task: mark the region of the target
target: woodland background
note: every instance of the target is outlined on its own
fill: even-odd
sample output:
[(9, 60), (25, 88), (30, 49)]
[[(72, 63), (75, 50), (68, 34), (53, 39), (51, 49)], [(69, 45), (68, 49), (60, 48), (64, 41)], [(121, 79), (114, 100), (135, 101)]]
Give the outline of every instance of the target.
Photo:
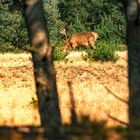
[[(114, 51), (122, 49), (120, 46), (125, 44), (126, 25), (124, 15), (122, 2), (118, 0), (87, 0), (68, 0), (70, 1), (64, 0), (44, 0), (44, 6), (45, 18), (47, 19), (50, 36), (51, 45), (53, 46), (54, 50), (54, 54), (53, 56), (55, 60), (62, 60), (67, 55), (63, 50), (63, 46), (65, 42), (66, 37), (68, 38), (72, 33), (79, 33), (89, 31), (93, 31), (98, 32), (99, 36), (99, 40), (97, 43), (97, 49), (92, 51), (87, 49), (88, 57), (93, 60), (99, 60), (104, 61), (108, 60), (115, 61), (116, 59), (114, 55)], [(1, 30), (0, 37), (0, 52), (8, 52), (6, 51), (15, 52), (19, 52), (29, 50), (29, 40), (27, 36), (27, 30), (24, 21), (22, 17), (22, 5), (20, 1), (14, 5), (8, 0), (0, 4), (0, 32)], [(65, 29), (66, 31), (66, 36), (63, 34), (60, 32)]]

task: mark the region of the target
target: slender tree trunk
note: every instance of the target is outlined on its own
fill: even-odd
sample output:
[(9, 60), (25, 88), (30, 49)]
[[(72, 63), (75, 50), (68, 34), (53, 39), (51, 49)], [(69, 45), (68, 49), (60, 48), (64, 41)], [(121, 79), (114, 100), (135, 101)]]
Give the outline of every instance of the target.
[(55, 72), (52, 57), (52, 47), (50, 46), (48, 32), (46, 25), (45, 19), (43, 15), (43, 4), (42, 0), (24, 0), (24, 15), (29, 35), (31, 43), (31, 50), (34, 68), (34, 72), (36, 85), (36, 91), (38, 99), (39, 105), (39, 109), (41, 120), (41, 125), (44, 127), (49, 127), (54, 129), (58, 129), (61, 125), (61, 120), (57, 93), (56, 84)]
[(130, 135), (130, 139), (140, 139), (140, 132), (139, 134), (140, 128), (140, 0), (127, 0), (126, 10), (127, 26), (127, 36), (128, 54), (128, 63), (129, 67), (128, 71), (129, 77), (129, 111), (130, 129), (129, 133)]

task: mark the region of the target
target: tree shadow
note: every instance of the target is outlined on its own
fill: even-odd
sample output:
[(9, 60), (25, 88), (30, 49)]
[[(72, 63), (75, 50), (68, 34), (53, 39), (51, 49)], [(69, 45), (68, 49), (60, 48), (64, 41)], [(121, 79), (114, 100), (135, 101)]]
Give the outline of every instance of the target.
[(97, 120), (91, 121), (88, 115), (81, 115), (80, 118), (80, 122), (78, 119), (77, 114), (75, 108), (75, 104), (74, 93), (72, 87), (72, 83), (73, 82), (69, 81), (67, 83), (69, 90), (70, 101), (71, 107), (71, 124), (69, 125), (65, 125), (64, 127), (66, 131), (66, 135), (68, 139), (72, 140), (78, 138), (76, 139), (80, 138), (80, 140), (101, 140), (118, 139), (124, 139), (127, 137), (127, 124), (120, 120), (116, 118), (111, 116), (108, 113), (108, 117), (119, 123), (120, 123), (126, 126), (126, 127), (107, 127), (106, 123), (108, 123), (104, 120), (101, 121)]
[[(37, 127), (33, 126), (17, 127), (0, 127), (0, 140), (111, 140), (109, 139), (116, 140), (122, 140), (127, 139), (127, 127), (112, 127), (108, 128), (106, 125), (106, 121), (100, 121), (96, 120), (92, 121), (90, 120), (89, 116), (83, 115), (80, 116), (80, 120), (79, 120), (76, 112), (76, 108), (74, 94), (72, 86), (73, 82), (69, 81), (68, 80), (67, 85), (69, 89), (69, 95), (71, 107), (70, 109), (71, 115), (71, 124), (67, 125), (62, 125), (63, 129), (62, 131), (63, 135), (61, 135), (57, 132), (52, 131), (48, 128)], [(123, 123), (111, 116), (108, 116), (112, 119), (120, 123)]]
[(77, 123), (77, 118), (75, 110), (75, 103), (73, 93), (72, 87), (72, 83), (73, 82), (69, 81), (67, 83), (69, 90), (69, 94), (71, 106), (71, 111), (70, 109), (71, 113), (71, 123), (72, 125), (76, 125), (78, 122)]
[(105, 87), (108, 92), (117, 99), (124, 103), (128, 105), (128, 101), (125, 100), (121, 98), (114, 93), (106, 86), (107, 87)]
[(50, 131), (49, 129), (45, 129), (41, 127), (29, 126), (25, 127), (27, 126), (22, 127), (18, 126), (20, 127), (0, 127), (0, 140), (65, 140), (65, 137), (57, 133), (57, 131), (54, 135), (54, 132)]

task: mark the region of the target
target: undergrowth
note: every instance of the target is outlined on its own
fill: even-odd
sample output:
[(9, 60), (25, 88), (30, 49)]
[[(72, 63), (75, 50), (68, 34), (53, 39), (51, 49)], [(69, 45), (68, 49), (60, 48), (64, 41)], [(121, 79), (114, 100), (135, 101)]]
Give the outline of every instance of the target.
[(115, 62), (117, 59), (117, 55), (116, 57), (114, 52), (119, 49), (117, 47), (117, 46), (118, 45), (111, 42), (98, 42), (96, 45), (96, 49), (92, 50), (93, 49), (86, 49), (86, 51), (88, 55), (87, 54), (87, 59), (91, 60), (92, 61), (110, 61)]
[[(103, 62), (106, 61), (110, 61), (114, 62), (118, 59), (116, 55), (115, 56), (115, 51), (122, 51), (126, 50), (126, 48), (124, 44), (120, 44), (112, 41), (113, 42), (107, 41), (102, 41), (98, 40), (96, 44), (96, 49), (92, 49), (84, 47), (80, 47), (76, 49), (64, 50), (64, 42), (54, 43), (53, 44), (53, 60), (56, 61), (65, 60), (65, 57), (72, 51), (84, 51), (89, 55), (84, 56), (83, 60), (84, 59), (86, 61), (99, 61)], [(19, 48), (6, 44), (0, 47), (0, 53), (4, 53), (8, 52), (17, 53), (30, 52), (30, 48), (29, 45), (25, 46), (21, 48)]]

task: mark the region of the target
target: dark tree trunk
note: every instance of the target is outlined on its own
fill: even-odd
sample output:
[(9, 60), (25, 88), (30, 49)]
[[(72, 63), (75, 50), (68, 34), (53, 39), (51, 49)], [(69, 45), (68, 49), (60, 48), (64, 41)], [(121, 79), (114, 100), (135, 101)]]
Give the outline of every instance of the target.
[(36, 91), (38, 99), (39, 105), (39, 109), (41, 120), (41, 125), (44, 127), (49, 127), (54, 129), (58, 129), (61, 125), (61, 121), (60, 112), (59, 108), (57, 91), (56, 87), (56, 83), (55, 72), (52, 57), (52, 48), (50, 45), (48, 37), (48, 32), (43, 14), (43, 4), (42, 0), (25, 0), (24, 3), (24, 15), (29, 35), (31, 43), (31, 50), (34, 67), (35, 80), (36, 84)]
[(140, 0), (127, 0), (127, 4), (125, 8), (126, 10), (127, 28), (127, 36), (128, 54), (128, 63), (129, 67), (128, 71), (129, 77), (129, 109), (130, 131), (130, 135), (133, 140), (133, 138), (135, 139), (134, 135), (138, 137), (140, 140), (140, 132), (138, 135), (138, 131), (140, 131)]

